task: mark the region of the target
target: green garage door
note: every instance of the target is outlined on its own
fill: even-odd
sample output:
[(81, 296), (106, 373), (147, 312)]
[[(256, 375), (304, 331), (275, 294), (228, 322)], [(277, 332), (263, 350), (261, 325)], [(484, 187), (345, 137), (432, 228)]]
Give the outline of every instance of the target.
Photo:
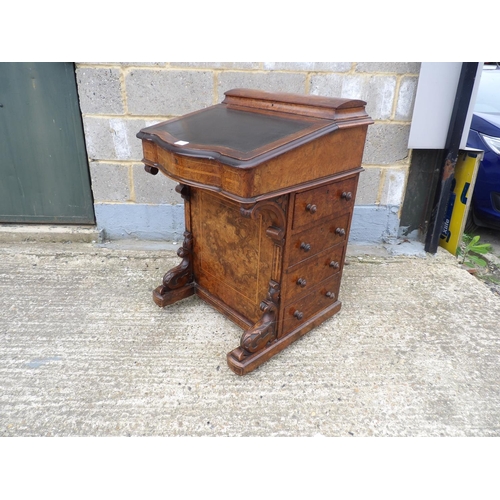
[(60, 223), (91, 224), (95, 222), (87, 159), (77, 93), (74, 67), (73, 63), (0, 63), (0, 223)]

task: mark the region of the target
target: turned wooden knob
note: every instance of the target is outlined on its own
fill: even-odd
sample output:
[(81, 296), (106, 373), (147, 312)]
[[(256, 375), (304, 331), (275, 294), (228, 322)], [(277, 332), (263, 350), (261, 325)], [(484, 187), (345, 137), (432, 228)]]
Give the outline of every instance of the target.
[(305, 287), (307, 283), (305, 279), (303, 278), (299, 278), (296, 282), (296, 284), (302, 287)]
[(346, 200), (347, 201), (351, 200), (352, 198), (352, 193), (350, 192), (343, 192), (341, 196), (341, 198)]
[(316, 205), (312, 204), (308, 204), (306, 207), (306, 210), (313, 214), (317, 211), (317, 209)]
[(327, 291), (329, 292), (325, 292), (327, 293), (325, 294), (328, 298), (333, 299), (335, 298), (335, 294), (333, 292)]
[(336, 234), (340, 236), (344, 236), (345, 234), (345, 230), (342, 228), (336, 228), (335, 233)]
[(306, 252), (310, 251), (311, 247), (311, 245), (307, 243), (303, 242), (302, 242), (300, 246), (300, 248), (304, 250)]
[(303, 318), (303, 314), (302, 312), (297, 310), (297, 311), (294, 312), (294, 317), (298, 319), (299, 320), (301, 320)]
[(157, 175), (159, 170), (158, 169), (158, 168), (153, 166), (147, 165), (144, 166), (145, 171), (153, 175)]
[(339, 268), (339, 263), (335, 261), (331, 261), (329, 265), (329, 267), (335, 268), (335, 269)]

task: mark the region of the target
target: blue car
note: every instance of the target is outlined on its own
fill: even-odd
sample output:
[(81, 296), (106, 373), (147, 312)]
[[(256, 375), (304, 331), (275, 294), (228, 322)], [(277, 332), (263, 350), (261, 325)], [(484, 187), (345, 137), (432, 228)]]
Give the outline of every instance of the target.
[(469, 213), (469, 223), (490, 228), (500, 229), (500, 67), (498, 63), (491, 66), (485, 64), (481, 77), (468, 139), (467, 146), (485, 151), (484, 156), (480, 164), (471, 204), (471, 209)]

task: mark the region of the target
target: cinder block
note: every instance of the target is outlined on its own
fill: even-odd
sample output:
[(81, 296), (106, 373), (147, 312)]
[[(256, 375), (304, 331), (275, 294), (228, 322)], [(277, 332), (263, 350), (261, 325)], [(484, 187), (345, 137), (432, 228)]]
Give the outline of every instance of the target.
[(112, 118), (114, 119), (91, 117), (84, 117), (83, 121), (88, 155), (91, 160), (132, 160), (139, 161), (143, 158), (142, 147), (142, 143), (136, 136), (140, 129), (150, 124), (144, 120), (138, 119)]
[(398, 169), (385, 169), (384, 183), (380, 203), (381, 205), (402, 206), (408, 173), (408, 168)]
[(395, 76), (373, 76), (357, 75), (322, 74), (318, 75), (312, 75), (311, 82), (310, 93), (314, 95), (320, 95), (334, 97), (341, 97), (357, 99), (361, 99), (367, 102), (366, 112), (375, 120), (382, 120), (391, 118), (395, 94), (397, 79)]
[(264, 70), (280, 70), (303, 71), (307, 71), (309, 72), (316, 71), (347, 72), (351, 69), (353, 63), (347, 62), (264, 62)]
[(160, 172), (156, 175), (151, 175), (144, 170), (144, 164), (135, 164), (133, 167), (133, 180), (136, 203), (153, 204), (169, 204), (174, 205), (183, 203), (183, 198), (174, 190), (178, 183), (164, 175)]
[(418, 78), (416, 77), (403, 77), (400, 84), (400, 88), (398, 94), (396, 113), (395, 117), (397, 120), (410, 121), (412, 116), (417, 88)]
[(356, 71), (359, 72), (378, 73), (379, 72), (385, 73), (412, 74), (419, 74), (421, 62), (357, 62), (356, 65)]
[[(310, 94), (331, 97), (352, 97), (359, 98), (358, 95), (362, 94), (363, 81), (359, 78), (357, 79), (358, 87), (352, 90), (354, 95), (343, 95), (343, 85), (349, 86), (346, 82), (346, 75), (329, 74), (331, 75), (312, 75), (310, 83)], [(354, 88), (354, 82), (351, 78), (350, 82), (350, 86)]]
[(94, 162), (90, 162), (91, 185), (94, 198), (94, 202), (125, 202), (130, 200), (129, 165), (106, 163)]
[(261, 63), (257, 62), (171, 62), (170, 65), (172, 67), (195, 68), (206, 69), (229, 69), (236, 70), (240, 69), (247, 70), (257, 70), (261, 68)]
[(81, 111), (85, 114), (124, 114), (124, 108), (121, 91), (120, 76), (121, 73), (119, 69), (105, 68), (77, 68), (76, 75)]
[(218, 102), (224, 99), (224, 92), (234, 88), (248, 88), (274, 92), (287, 92), (304, 94), (307, 75), (296, 73), (275, 72), (267, 73), (235, 72), (224, 72), (219, 75), (218, 82)]
[(381, 169), (376, 167), (365, 167), (365, 170), (360, 175), (357, 193), (356, 196), (356, 205), (373, 205), (377, 203), (381, 176)]
[(195, 111), (213, 104), (213, 73), (209, 71), (192, 71), (132, 69), (125, 75), (128, 111), (132, 114), (139, 115), (161, 115), (165, 116), (180, 115)]
[(116, 159), (116, 155), (112, 137), (109, 128), (109, 120), (105, 118), (84, 117), (83, 116), (83, 122), (87, 152), (88, 157), (92, 160), (107, 159)]
[(384, 165), (391, 164), (408, 159), (408, 141), (410, 125), (380, 123), (376, 123), (369, 126), (363, 159), (363, 164)]

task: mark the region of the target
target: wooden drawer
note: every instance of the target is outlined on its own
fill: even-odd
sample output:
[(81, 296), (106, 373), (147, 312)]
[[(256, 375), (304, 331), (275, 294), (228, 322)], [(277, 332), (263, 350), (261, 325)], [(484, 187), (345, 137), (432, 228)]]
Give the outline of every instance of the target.
[(324, 280), (336, 274), (341, 270), (343, 263), (345, 245), (341, 244), (327, 249), (317, 255), (289, 268), (284, 274), (282, 299), (287, 303), (307, 294), (317, 285)]
[(358, 175), (347, 179), (343, 180), (313, 189), (297, 193), (295, 197), (292, 228), (296, 229), (308, 225), (313, 224), (325, 217), (338, 216), (349, 212), (353, 209), (357, 185)]
[(340, 275), (336, 275), (325, 281), (311, 290), (310, 294), (307, 295), (290, 304), (285, 306), (283, 318), (284, 324), (284, 332), (288, 332), (293, 330), (311, 318), (317, 313), (338, 301), (338, 296), (340, 285)]
[(346, 239), (348, 234), (351, 214), (347, 213), (340, 217), (319, 223), (313, 227), (297, 232), (293, 232), (289, 239), (289, 267), (320, 252), (327, 248), (341, 243)]

